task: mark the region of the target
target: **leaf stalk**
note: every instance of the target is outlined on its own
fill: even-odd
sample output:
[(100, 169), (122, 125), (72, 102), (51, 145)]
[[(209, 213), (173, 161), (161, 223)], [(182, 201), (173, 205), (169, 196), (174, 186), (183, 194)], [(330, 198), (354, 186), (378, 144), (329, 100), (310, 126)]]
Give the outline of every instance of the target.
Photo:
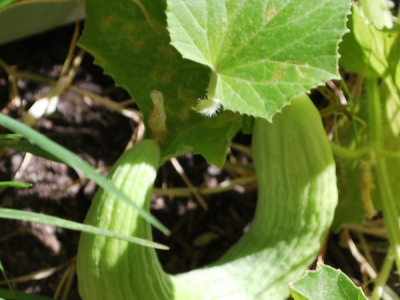
[[(385, 221), (387, 225), (388, 233), (391, 246), (395, 259), (397, 269), (400, 270), (400, 231), (397, 208), (394, 199), (392, 190), (390, 185), (387, 167), (385, 158), (381, 156), (377, 156), (375, 169), (378, 187), (382, 200), (383, 210)], [(370, 146), (378, 153), (383, 147), (382, 134), (381, 105), (379, 91), (378, 81), (375, 79), (366, 78), (365, 81), (365, 89), (368, 108), (369, 130), (369, 139)]]

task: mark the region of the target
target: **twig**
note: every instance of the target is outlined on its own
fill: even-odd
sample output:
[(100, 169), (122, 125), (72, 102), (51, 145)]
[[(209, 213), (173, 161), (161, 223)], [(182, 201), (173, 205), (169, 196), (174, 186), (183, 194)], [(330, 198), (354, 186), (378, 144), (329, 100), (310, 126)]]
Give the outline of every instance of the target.
[(76, 93), (81, 96), (85, 97), (86, 96), (99, 103), (131, 119), (136, 123), (141, 123), (142, 121), (142, 113), (138, 111), (133, 109), (129, 109), (125, 108), (120, 104), (116, 102), (106, 98), (90, 92), (84, 90), (78, 87), (74, 86), (69, 86), (69, 88), (68, 89)]
[[(80, 26), (79, 25), (79, 18), (81, 11), (82, 4), (80, 0), (76, 0), (77, 4), (77, 12), (76, 16), (74, 32), (69, 46), (68, 53), (63, 65), (61, 72), (60, 77), (67, 75), (67, 74), (70, 69), (70, 65), (73, 55), (74, 52), (76, 48), (76, 44), (79, 37)], [(75, 66), (80, 65), (81, 60), (79, 60), (79, 62), (75, 60), (74, 62)], [(82, 57), (82, 56), (84, 52), (82, 49), (79, 54), (78, 57)]]
[[(219, 193), (226, 192), (233, 190), (235, 186), (239, 185), (243, 185), (256, 182), (256, 176), (250, 176), (248, 177), (242, 177), (227, 181), (221, 183), (215, 187), (211, 188), (202, 188), (194, 187), (199, 194), (204, 195), (210, 195)], [(153, 188), (153, 193), (164, 196), (171, 196), (186, 197), (192, 195), (192, 190), (188, 188), (170, 188), (166, 189), (162, 188)]]
[[(367, 261), (363, 255), (359, 252), (354, 242), (351, 238), (348, 230), (344, 228), (343, 232), (344, 236), (345, 237), (351, 253), (353, 256), (366, 272), (371, 279), (375, 282), (377, 279), (378, 274), (376, 272)], [(387, 294), (392, 294), (392, 290), (384, 283), (382, 283), (382, 286), (385, 292), (389, 293)], [(385, 299), (389, 299), (384, 294), (383, 298)]]
[(343, 227), (350, 230), (355, 231), (374, 236), (385, 239), (388, 239), (387, 231), (385, 225), (382, 223), (375, 224), (378, 222), (376, 221), (366, 221), (363, 225), (351, 224), (347, 224)]
[(185, 174), (183, 169), (180, 164), (176, 158), (171, 158), (170, 160), (175, 169), (181, 177), (188, 187), (193, 195), (194, 195), (200, 204), (204, 209), (204, 210), (208, 210), (208, 206), (204, 199), (199, 193), (198, 191)]
[(61, 298), (62, 300), (67, 299), (67, 295), (69, 294), (74, 276), (75, 276), (75, 260), (76, 259), (72, 260), (70, 264), (63, 273), (63, 274), (58, 284), (53, 296), (54, 299), (59, 299), (60, 295), (61, 294), (62, 294)]
[(247, 147), (240, 144), (235, 143), (231, 143), (230, 148), (231, 146), (231, 148), (243, 153), (249, 157), (252, 158), (252, 151), (250, 147)]
[(371, 266), (365, 258), (358, 250), (354, 242), (350, 236), (348, 229), (344, 229), (343, 232), (344, 236), (349, 247), (350, 251), (353, 256), (357, 261), (366, 271), (370, 278), (376, 278), (377, 274), (376, 272)]
[(377, 270), (377, 268), (373, 259), (370, 251), (365, 238), (363, 234), (361, 232), (357, 232), (357, 236), (360, 241), (361, 246), (365, 256), (368, 262), (375, 271)]
[[(50, 277), (52, 275), (56, 272), (64, 268), (71, 263), (71, 260), (58, 266), (40, 270), (23, 276), (13, 278), (9, 278), (9, 282), (12, 283), (16, 283), (27, 282), (33, 280), (39, 280)], [(6, 284), (6, 281), (0, 281), (0, 285)]]
[[(93, 100), (131, 119), (136, 123), (141, 123), (142, 118), (142, 114), (138, 111), (133, 109), (129, 109), (125, 108), (122, 104), (118, 103), (106, 98), (84, 90), (75, 86), (71, 85), (66, 88), (72, 91), (83, 97), (86, 96), (90, 97)], [(22, 78), (36, 82), (55, 85), (57, 81), (53, 79), (45, 77), (40, 75), (22, 71), (15, 71), (3, 61), (0, 59), (0, 67), (2, 67), (9, 76), (13, 76), (16, 78)]]

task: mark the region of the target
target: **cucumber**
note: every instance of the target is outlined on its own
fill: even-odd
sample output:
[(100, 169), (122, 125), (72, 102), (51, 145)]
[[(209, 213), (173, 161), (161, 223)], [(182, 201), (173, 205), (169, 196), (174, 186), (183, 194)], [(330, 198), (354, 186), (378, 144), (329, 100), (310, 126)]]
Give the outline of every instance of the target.
[[(107, 237), (82, 233), (80, 239), (78, 247), (76, 267), (79, 292), (83, 300), (142, 299), (172, 299), (167, 297), (171, 288), (171, 281), (167, 275), (163, 273), (155, 252), (138, 245)], [(126, 151), (114, 165), (108, 177), (114, 184), (133, 199), (138, 206), (148, 210), (150, 198), (160, 161), (160, 148), (154, 140), (144, 140)], [(107, 229), (121, 234), (135, 236), (146, 236), (148, 240), (152, 239), (151, 229), (147, 222), (140, 217), (135, 209), (122, 201), (119, 201), (113, 193), (100, 189), (95, 196), (85, 219), (85, 223)], [(138, 289), (141, 285), (146, 285), (146, 290)], [(158, 295), (166, 295), (164, 298)]]
[[(318, 112), (310, 100), (305, 94), (293, 100), (281, 113), (275, 116), (272, 124), (262, 119), (256, 119), (253, 134), (253, 154), (259, 189), (258, 201), (255, 216), (248, 232), (218, 261), (206, 267), (182, 274), (172, 275), (165, 274), (159, 264), (154, 249), (147, 248), (96, 236), (84, 235), (81, 240), (80, 249), (82, 253), (78, 252), (78, 277), (81, 296), (85, 300), (164, 300), (236, 300), (285, 299), (289, 294), (288, 283), (302, 275), (316, 256), (332, 221), (338, 197), (336, 184), (335, 165), (327, 138)], [(152, 238), (150, 228), (137, 214), (113, 199), (109, 199), (107, 193), (101, 193), (95, 200), (87, 218), (89, 223), (104, 226), (108, 229), (129, 232), (139, 237), (148, 239)], [(120, 186), (127, 188), (123, 190), (130, 194), (139, 187), (146, 189), (146, 193), (138, 195), (136, 204), (148, 208), (150, 181), (146, 176), (153, 178), (156, 164), (152, 164), (152, 172), (144, 173), (137, 171), (138, 155), (129, 162), (133, 165), (124, 172), (113, 176), (111, 180), (125, 183)], [(124, 214), (123, 219), (115, 209), (119, 207)], [(130, 178), (130, 184), (126, 184), (125, 176)]]
[[(220, 260), (208, 267), (173, 277), (175, 287), (180, 297), (175, 299), (233, 300), (286, 299), (289, 294), (288, 283), (302, 275), (315, 258), (322, 244), (328, 229), (331, 224), (338, 197), (337, 193), (335, 165), (329, 144), (318, 112), (308, 96), (303, 95), (292, 100), (291, 105), (284, 108), (282, 113), (276, 115), (272, 123), (260, 118), (255, 121), (252, 144), (254, 164), (258, 181), (258, 201), (254, 219), (249, 230)], [(202, 295), (196, 298), (192, 294)]]

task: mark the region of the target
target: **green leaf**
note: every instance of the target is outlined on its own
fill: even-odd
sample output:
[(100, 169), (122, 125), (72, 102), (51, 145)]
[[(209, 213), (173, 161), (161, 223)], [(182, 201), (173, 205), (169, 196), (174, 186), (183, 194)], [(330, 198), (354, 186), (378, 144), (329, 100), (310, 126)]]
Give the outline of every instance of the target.
[(38, 132), (22, 123), (3, 114), (0, 114), (0, 124), (8, 129), (21, 135), (30, 141), (36, 144), (44, 150), (52, 154), (62, 162), (70, 166), (83, 172), (87, 176), (93, 180), (103, 188), (110, 191), (118, 196), (120, 200), (132, 205), (137, 209), (139, 214), (146, 220), (164, 233), (168, 233), (168, 229), (164, 226), (155, 218), (150, 214), (144, 210), (137, 207), (129, 197), (123, 193), (113, 184), (106, 178), (100, 174), (99, 174), (86, 162), (67, 149), (57, 144)]
[(338, 187), (340, 192), (339, 195), (339, 201), (335, 211), (335, 216), (332, 225), (332, 229), (334, 232), (338, 232), (344, 224), (362, 224), (366, 216), (366, 212), (362, 204), (361, 190), (362, 176), (362, 170), (359, 161), (349, 161), (337, 159), (338, 171)]
[(308, 271), (304, 277), (289, 284), (291, 295), (296, 300), (363, 300), (367, 300), (367, 299), (360, 288), (355, 286), (351, 280), (343, 273), (341, 271), (325, 265), (318, 265), (318, 271)]
[(400, 57), (399, 50), (399, 25), (395, 24), (392, 29), (378, 30), (373, 24), (369, 24), (358, 6), (354, 5), (352, 9), (353, 13), (350, 18), (348, 24), (350, 32), (343, 37), (343, 41), (340, 45), (340, 52), (341, 56), (340, 61), (341, 66), (353, 72), (370, 77), (381, 77), (388, 72), (389, 67), (394, 68), (398, 65), (398, 61)]
[(165, 1), (161, 0), (143, 1), (143, 5), (138, 5), (139, 0), (86, 0), (86, 6), (87, 18), (83, 35), (79, 41), (79, 45), (95, 56), (95, 63), (103, 67), (106, 73), (111, 75), (119, 86), (124, 87), (131, 95), (147, 119), (152, 106), (150, 98), (150, 92), (155, 89), (163, 93), (167, 119), (168, 134), (163, 146), (162, 161), (192, 151), (203, 155), (208, 161), (220, 166), (225, 162), (227, 148), (232, 138), (241, 127), (241, 116), (230, 112), (223, 112), (212, 118), (205, 118), (191, 110), (199, 98), (204, 98), (210, 71), (203, 66), (184, 59), (170, 44), (169, 34), (166, 28)]
[(393, 24), (392, 18), (392, 14), (388, 5), (386, 1), (376, 0), (359, 0), (364, 14), (368, 20), (374, 24), (377, 29), (383, 29), (384, 27), (388, 28), (392, 28)]
[[(76, 0), (68, 0), (58, 1), (50, 0), (30, 1), (4, 0), (0, 0), (0, 44), (4, 44), (15, 40), (24, 38), (67, 24), (75, 22), (77, 18), (81, 19), (84, 18), (84, 9), (78, 10), (78, 3)], [(78, 16), (78, 11), (81, 13)]]
[(208, 90), (208, 98), (212, 100), (219, 99), (226, 109), (264, 118), (268, 120), (294, 97), (324, 83), (329, 79), (338, 78), (338, 44), (345, 31), (346, 16), (350, 8), (350, 0), (291, 0), (287, 1), (281, 0), (266, 1), (262, 0), (243, 1), (239, 0), (224, 1), (204, 0), (168, 0), (167, 16), (172, 45), (177, 48), (184, 57), (209, 67), (213, 73)]
[(390, 45), (391, 45), (390, 49), (387, 54), (388, 63), (389, 67), (389, 72), (397, 89), (397, 93), (400, 94), (400, 22), (396, 22), (390, 31), (389, 33), (391, 41)]
[(0, 3), (0, 9), (2, 9), (12, 4), (18, 0), (1, 0)]
[(32, 212), (17, 210), (12, 209), (0, 208), (0, 218), (17, 220), (21, 220), (39, 223), (46, 224), (63, 228), (73, 230), (115, 238), (138, 244), (143, 246), (166, 250), (168, 247), (154, 242), (139, 238), (119, 234), (111, 231), (96, 227), (67, 220), (60, 218)]

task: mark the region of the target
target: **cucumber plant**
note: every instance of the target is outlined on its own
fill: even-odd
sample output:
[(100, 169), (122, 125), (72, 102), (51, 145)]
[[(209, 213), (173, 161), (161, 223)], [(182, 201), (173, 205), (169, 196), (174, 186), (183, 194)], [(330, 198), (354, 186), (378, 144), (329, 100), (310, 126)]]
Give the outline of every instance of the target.
[[(134, 97), (145, 118), (151, 118), (151, 90), (162, 90), (166, 115), (162, 119), (168, 127), (161, 139), (150, 140), (152, 124), (146, 132), (146, 140), (136, 145), (121, 156), (110, 175), (111, 181), (132, 198), (140, 213), (149, 209), (150, 193), (158, 167), (170, 158), (191, 152), (203, 155), (211, 164), (223, 165), (227, 148), (233, 136), (242, 128), (253, 133), (253, 155), (259, 187), (259, 196), (256, 214), (249, 231), (221, 259), (203, 268), (179, 275), (169, 275), (164, 272), (153, 249), (105, 237), (82, 233), (77, 262), (79, 289), (83, 299), (283, 299), (289, 294), (288, 283), (300, 277), (314, 258), (331, 223), (337, 200), (335, 164), (318, 114), (305, 93), (331, 79), (340, 79), (338, 72), (338, 45), (346, 29), (345, 25), (351, 0), (253, 0), (249, 1), (177, 0), (158, 0), (143, 2), (139, 0), (86, 0), (88, 17), (80, 45), (94, 55), (97, 63)], [(399, 91), (399, 50), (398, 25), (383, 19), (368, 25), (354, 7), (355, 13), (349, 24), (352, 31), (342, 49), (342, 65), (366, 76), (367, 109), (360, 108), (360, 117), (365, 112), (371, 120), (369, 149), (361, 152), (373, 158), (377, 155), (377, 171), (381, 205), (389, 225), (389, 233), (397, 265), (400, 265), (398, 214), (389, 185), (385, 155), (398, 163), (399, 154), (383, 150), (388, 138), (382, 136), (378, 84), (391, 91)], [(150, 225), (137, 214), (135, 207), (119, 201), (110, 191), (102, 189), (96, 196), (86, 219), (87, 224), (98, 226), (121, 235), (129, 235), (148, 240), (152, 239)], [(364, 26), (376, 40), (372, 47), (362, 30), (355, 30), (356, 26)], [(388, 107), (398, 100), (398, 93), (384, 104), (391, 118), (397, 114)], [(334, 146), (338, 155), (355, 157), (355, 153)], [(373, 31), (370, 26), (389, 26), (394, 28), (385, 32)], [(368, 11), (364, 6), (364, 15), (371, 17), (375, 13), (371, 6)], [(353, 50), (362, 52), (355, 61), (350, 54)], [(243, 127), (250, 118), (255, 119), (253, 127)], [(388, 122), (384, 126), (394, 126), (398, 133), (397, 122)], [(358, 141), (351, 140), (350, 148), (357, 147)], [(359, 1), (365, 6), (374, 0)], [(337, 227), (344, 223), (339, 215)], [(389, 60), (382, 59), (380, 50)]]
[[(331, 223), (337, 200), (335, 166), (327, 139), (318, 113), (304, 93), (329, 79), (338, 78), (338, 44), (346, 29), (345, 24), (350, 5), (349, 0), (271, 1), (256, 0), (252, 1), (173, 0), (145, 2), (119, 0), (111, 2), (88, 1), (86, 7), (88, 15), (80, 45), (94, 54), (96, 63), (100, 65), (134, 96), (145, 117), (151, 116), (150, 92), (155, 87), (164, 94), (167, 131), (160, 150), (160, 156), (151, 160), (152, 169), (170, 158), (190, 151), (201, 154), (210, 162), (220, 165), (224, 164), (226, 149), (233, 136), (242, 126), (245, 114), (254, 117), (253, 140), (254, 161), (259, 185), (259, 198), (255, 217), (249, 230), (235, 246), (216, 262), (204, 268), (173, 276), (163, 272), (153, 249), (111, 240), (107, 238), (82, 235), (78, 253), (77, 266), (79, 289), (83, 299), (283, 299), (289, 295), (288, 282), (301, 276), (314, 258)], [(86, 222), (132, 233), (142, 238), (151, 239), (150, 227), (133, 212), (133, 208), (122, 208), (131, 218), (119, 218), (114, 212), (122, 209), (119, 202), (102, 189), (96, 196)], [(116, 163), (115, 170), (123, 167), (124, 172), (111, 174), (111, 179), (128, 193), (133, 193), (143, 185), (146, 190), (154, 180), (153, 174), (144, 180), (139, 174), (143, 159), (149, 155), (144, 150), (141, 155), (133, 156), (125, 169), (126, 156)], [(148, 209), (150, 196), (140, 192), (135, 198), (135, 204)], [(132, 151), (155, 146), (147, 142), (133, 147)], [(203, 112), (207, 117), (199, 116), (195, 111)], [(123, 178), (132, 178), (129, 183)]]

